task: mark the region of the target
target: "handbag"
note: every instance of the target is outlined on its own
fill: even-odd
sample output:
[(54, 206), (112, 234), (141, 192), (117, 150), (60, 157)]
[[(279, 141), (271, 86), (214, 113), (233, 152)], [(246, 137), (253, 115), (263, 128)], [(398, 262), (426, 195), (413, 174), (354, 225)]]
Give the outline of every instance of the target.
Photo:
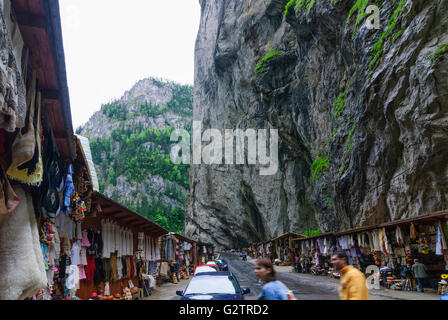
[(16, 168), (32, 159), (34, 154), (36, 141), (34, 126), (33, 122), (34, 116), (35, 105), (37, 96), (37, 75), (36, 71), (33, 71), (31, 87), (27, 99), (28, 111), (27, 124), (24, 128), (19, 131), (12, 145), (12, 162), (10, 168)]
[(132, 295), (132, 297), (135, 301), (136, 300), (139, 298), (139, 288), (134, 286), (132, 280), (129, 280), (129, 285), (130, 291)]
[(20, 200), (14, 191), (9, 181), (7, 176), (4, 172), (2, 167), (0, 165), (0, 214), (5, 214), (12, 213), (16, 208), (19, 204)]
[[(43, 177), (43, 168), (41, 150), (41, 136), (40, 132), (41, 118), (41, 93), (36, 90), (35, 101), (31, 107), (28, 121), (29, 125), (29, 129), (25, 136), (21, 136), (22, 131), (19, 132), (13, 144), (12, 151), (12, 163), (7, 172), (8, 176), (14, 179), (26, 184), (38, 186), (41, 184)], [(34, 116), (34, 109), (37, 109), (37, 117)]]

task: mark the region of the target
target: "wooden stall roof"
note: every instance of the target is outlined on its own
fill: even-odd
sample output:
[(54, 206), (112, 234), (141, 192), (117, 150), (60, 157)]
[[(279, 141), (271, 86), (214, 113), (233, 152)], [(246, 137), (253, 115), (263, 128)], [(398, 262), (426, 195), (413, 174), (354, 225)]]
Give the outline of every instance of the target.
[(81, 143), (77, 136), (73, 134), (72, 139), (74, 140), (76, 148), (76, 155), (75, 160), (81, 165), (87, 169), (88, 169), (88, 165), (87, 160), (84, 153), (82, 149)]
[(347, 230), (340, 232), (330, 232), (310, 237), (300, 238), (296, 238), (292, 240), (295, 241), (306, 240), (320, 238), (328, 236), (340, 236), (360, 232), (381, 228), (386, 227), (391, 227), (400, 225), (404, 225), (414, 223), (419, 223), (434, 222), (441, 219), (448, 219), (448, 211), (439, 211), (434, 213), (433, 213), (416, 217), (398, 220), (381, 224), (362, 227)]
[(357, 232), (360, 232), (380, 228), (408, 224), (420, 222), (433, 222), (442, 219), (448, 219), (448, 211), (439, 211), (434, 213), (433, 213), (416, 217), (398, 220), (390, 222), (379, 224), (380, 225), (362, 227), (340, 232), (335, 233), (336, 236), (339, 236)]
[(76, 153), (73, 138), (73, 129), (66, 73), (65, 58), (63, 44), (58, 0), (12, 0), (12, 5), (25, 45), (30, 51), (30, 60), (32, 68), (36, 71), (38, 76), (40, 89), (49, 120), (51, 124), (59, 151), (63, 160), (68, 163), (73, 161)]
[(103, 217), (111, 217), (121, 223), (133, 228), (137, 228), (148, 233), (151, 233), (154, 237), (158, 237), (169, 233), (167, 230), (158, 225), (153, 222), (130, 209), (120, 204), (100, 193), (94, 190), (92, 198), (93, 203), (100, 204), (102, 212)]
[(292, 241), (296, 241), (305, 240), (315, 239), (330, 236), (332, 236), (336, 233), (332, 232), (328, 232), (326, 233), (325, 233), (317, 235), (306, 237), (301, 236), (297, 238), (292, 239)]
[(214, 245), (209, 243), (199, 242), (196, 243), (200, 246), (213, 247), (214, 247)]
[[(89, 174), (90, 180), (91, 181), (92, 181), (92, 177), (91, 177), (88, 163), (81, 145), (80, 141), (76, 135), (73, 135), (72, 138), (75, 143), (76, 150), (74, 162), (81, 166), (85, 168)], [(94, 184), (90, 183), (89, 188), (90, 192), (93, 192), (93, 185)]]
[(274, 241), (285, 238), (289, 236), (301, 237), (300, 236), (300, 235), (293, 233), (288, 232), (288, 233), (283, 234), (269, 241)]
[(192, 244), (196, 242), (196, 241), (189, 239), (184, 236), (174, 233), (174, 236), (183, 241), (188, 242)]

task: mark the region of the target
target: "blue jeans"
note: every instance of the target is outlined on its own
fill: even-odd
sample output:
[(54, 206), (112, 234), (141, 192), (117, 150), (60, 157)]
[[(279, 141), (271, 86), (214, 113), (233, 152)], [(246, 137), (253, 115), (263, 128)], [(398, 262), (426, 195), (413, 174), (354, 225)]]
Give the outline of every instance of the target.
[(428, 277), (426, 278), (416, 278), (419, 288), (420, 292), (424, 292), (424, 290), (423, 285), (425, 281), (427, 281), (429, 282), (432, 289), (436, 289), (436, 288), (432, 279)]

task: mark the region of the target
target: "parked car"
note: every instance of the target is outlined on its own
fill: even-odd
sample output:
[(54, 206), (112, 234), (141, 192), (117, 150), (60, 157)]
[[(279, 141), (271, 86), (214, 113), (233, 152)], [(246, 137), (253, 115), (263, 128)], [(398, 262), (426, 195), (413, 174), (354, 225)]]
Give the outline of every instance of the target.
[(231, 249), (230, 252), (233, 253), (235, 252), (235, 249)]
[(219, 266), (222, 271), (229, 271), (228, 266), (228, 262), (224, 259), (218, 259), (216, 260), (215, 260), (217, 265)]
[(184, 291), (180, 290), (176, 291), (177, 296), (181, 296), (181, 300), (244, 300), (244, 295), (250, 293), (250, 289), (248, 288), (241, 289), (236, 277), (229, 272), (205, 272), (207, 273), (202, 273), (192, 278)]
[(195, 270), (194, 271), (194, 275), (197, 275), (198, 273), (211, 272), (219, 272), (221, 271), (219, 267), (215, 264), (209, 264), (207, 265), (200, 265), (196, 266)]

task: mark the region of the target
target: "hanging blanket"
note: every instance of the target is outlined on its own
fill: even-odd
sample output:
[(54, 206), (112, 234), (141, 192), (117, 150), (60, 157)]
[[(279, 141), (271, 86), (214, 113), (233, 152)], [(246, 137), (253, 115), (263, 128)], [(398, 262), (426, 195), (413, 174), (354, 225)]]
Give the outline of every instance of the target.
[(18, 196), (21, 200), (16, 210), (11, 215), (0, 216), (0, 300), (22, 300), (35, 295), (38, 291), (46, 288), (47, 280), (42, 253), (39, 240), (39, 234), (32, 202), (30, 194), (25, 193), (23, 187), (15, 184), (14, 188)]
[(157, 260), (161, 259), (160, 246), (160, 242), (158, 237), (157, 239), (156, 237), (155, 242), (156, 248), (155, 246), (156, 251), (155, 255), (156, 260)]
[(2, 2), (0, 17), (0, 128), (4, 128), (6, 131), (13, 132), (18, 128), (23, 128), (25, 119), (26, 107), (26, 91), (21, 69), (20, 67), (22, 54), (23, 42), (18, 25), (10, 20), (10, 1)]

